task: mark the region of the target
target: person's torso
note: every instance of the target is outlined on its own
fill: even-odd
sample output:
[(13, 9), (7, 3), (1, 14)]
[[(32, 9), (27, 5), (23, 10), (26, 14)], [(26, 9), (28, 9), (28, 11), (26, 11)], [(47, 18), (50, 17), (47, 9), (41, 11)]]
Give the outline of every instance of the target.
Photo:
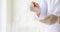
[(53, 14), (59, 16), (60, 16), (60, 0), (47, 0), (48, 8), (48, 14)]

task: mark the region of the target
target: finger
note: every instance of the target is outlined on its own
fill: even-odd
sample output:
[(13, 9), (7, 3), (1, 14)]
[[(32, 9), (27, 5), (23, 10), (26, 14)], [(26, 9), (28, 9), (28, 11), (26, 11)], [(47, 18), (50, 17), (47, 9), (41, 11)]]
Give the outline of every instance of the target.
[(37, 6), (39, 6), (39, 4), (37, 3), (34, 4)]
[(32, 6), (35, 7), (39, 7), (38, 3), (34, 2), (32, 2)]
[(34, 7), (33, 2), (32, 2), (30, 6), (33, 7)]
[(32, 2), (33, 6), (36, 7), (37, 7), (37, 3), (36, 2)]
[(33, 3), (34, 7), (37, 7), (37, 4), (35, 2)]
[(34, 11), (34, 6), (31, 2), (30, 9), (33, 13)]

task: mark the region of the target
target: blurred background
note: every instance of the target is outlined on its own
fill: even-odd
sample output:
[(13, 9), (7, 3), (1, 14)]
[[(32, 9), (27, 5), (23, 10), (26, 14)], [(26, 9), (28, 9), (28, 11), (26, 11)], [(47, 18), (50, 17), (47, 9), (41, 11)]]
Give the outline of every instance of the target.
[(30, 7), (31, 2), (33, 1), (37, 1), (38, 3), (38, 0), (0, 0), (0, 32), (39, 32), (40, 30), (39, 29), (39, 25), (35, 19), (34, 16), (35, 18), (34, 13), (31, 12), (29, 7)]

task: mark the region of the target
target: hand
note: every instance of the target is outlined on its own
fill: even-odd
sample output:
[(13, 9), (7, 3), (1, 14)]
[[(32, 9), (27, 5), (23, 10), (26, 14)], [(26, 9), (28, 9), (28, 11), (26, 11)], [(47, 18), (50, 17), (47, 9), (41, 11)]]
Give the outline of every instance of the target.
[(36, 13), (36, 14), (39, 18), (40, 14), (40, 8), (38, 4), (39, 3), (33, 2), (32, 1), (30, 8), (31, 11)]
[(33, 12), (37, 12), (35, 13), (39, 12), (40, 14), (40, 8), (38, 4), (39, 3), (33, 2), (32, 2), (30, 6), (30, 10)]

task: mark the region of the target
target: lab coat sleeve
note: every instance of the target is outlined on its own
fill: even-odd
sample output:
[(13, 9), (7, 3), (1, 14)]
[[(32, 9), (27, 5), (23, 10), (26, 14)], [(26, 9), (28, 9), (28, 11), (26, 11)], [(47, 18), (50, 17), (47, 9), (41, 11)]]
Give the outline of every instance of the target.
[(45, 16), (47, 16), (47, 9), (48, 5), (47, 7), (47, 1), (45, 0), (40, 0), (38, 3), (40, 7), (40, 16), (38, 17), (35, 13), (35, 19), (44, 19)]

